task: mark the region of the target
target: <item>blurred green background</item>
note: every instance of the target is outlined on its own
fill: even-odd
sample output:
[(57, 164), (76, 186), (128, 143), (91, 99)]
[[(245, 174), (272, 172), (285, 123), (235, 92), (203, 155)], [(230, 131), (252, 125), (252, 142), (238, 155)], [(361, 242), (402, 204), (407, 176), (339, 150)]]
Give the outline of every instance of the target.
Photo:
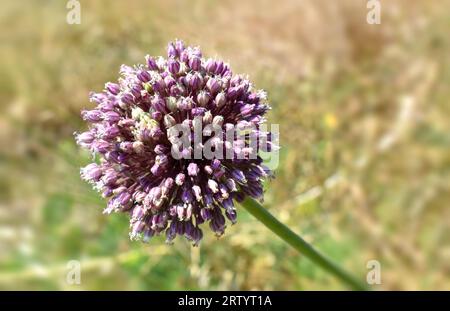
[[(105, 82), (116, 80), (120, 64), (143, 63), (145, 54), (164, 55), (167, 42), (177, 38), (201, 47), (205, 55), (220, 57), (230, 62), (235, 73), (248, 73), (258, 88), (266, 89), (273, 108), (269, 115), (270, 122), (280, 124), (280, 165), (265, 195), (265, 207), (323, 252), (351, 271), (365, 279), (367, 261), (374, 259), (380, 261), (382, 283), (374, 288), (390, 290), (450, 289), (450, 104), (450, 1), (381, 1), (381, 25), (368, 25), (366, 2), (358, 0), (330, 1), (263, 0), (259, 1), (136, 1), (81, 1), (81, 25), (66, 24), (66, 1), (24, 1), (2, 0), (0, 14), (0, 289), (126, 290), (237, 289), (285, 290), (340, 289), (346, 288), (287, 246), (240, 208), (238, 225), (228, 227), (225, 235), (218, 239), (208, 232), (200, 247), (196, 248), (178, 238), (173, 246), (166, 246), (162, 238), (153, 239), (148, 245), (129, 241), (127, 215), (102, 216), (105, 202), (79, 178), (79, 168), (89, 162), (88, 155), (75, 146), (72, 133), (86, 128), (80, 117), (80, 109), (92, 107), (88, 100), (89, 90), (101, 91)], [(71, 259), (81, 261), (81, 285), (66, 283), (67, 264)]]

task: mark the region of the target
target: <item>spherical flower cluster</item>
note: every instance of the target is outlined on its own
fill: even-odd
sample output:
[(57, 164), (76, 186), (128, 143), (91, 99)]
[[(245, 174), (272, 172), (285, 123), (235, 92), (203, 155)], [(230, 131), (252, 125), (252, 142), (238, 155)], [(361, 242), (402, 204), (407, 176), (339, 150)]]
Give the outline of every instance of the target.
[[(242, 201), (247, 195), (261, 200), (263, 193), (262, 180), (273, 175), (262, 163), (262, 159), (258, 154), (259, 148), (252, 148), (245, 145), (245, 136), (230, 143), (216, 137), (215, 146), (221, 145), (227, 150), (231, 150), (231, 157), (219, 158), (201, 158), (185, 157), (176, 159), (172, 155), (175, 141), (169, 129), (177, 123), (191, 129), (196, 122), (205, 125), (212, 124), (224, 129), (234, 127), (241, 129), (252, 128), (251, 135), (267, 138), (264, 146), (269, 150), (274, 147), (271, 134), (259, 128), (265, 121), (264, 115), (269, 108), (263, 91), (257, 91), (245, 77), (232, 74), (228, 64), (218, 60), (203, 58), (198, 47), (186, 47), (178, 40), (168, 45), (168, 58), (146, 56), (146, 65), (122, 66), (120, 70), (121, 76), (117, 83), (106, 83), (104, 91), (91, 94), (90, 98), (96, 105), (95, 109), (82, 111), (82, 118), (91, 124), (89, 130), (75, 135), (77, 143), (94, 154), (98, 160), (81, 169), (81, 177), (89, 182), (109, 200), (104, 213), (125, 212), (130, 214), (130, 238), (147, 241), (151, 236), (165, 233), (168, 243), (178, 235), (184, 236), (196, 246), (204, 235), (199, 225), (206, 222), (217, 235), (222, 235), (226, 226), (226, 218), (234, 224), (237, 216), (233, 200)], [(181, 150), (183, 154), (191, 154), (193, 146)], [(204, 143), (205, 137), (198, 144)]]

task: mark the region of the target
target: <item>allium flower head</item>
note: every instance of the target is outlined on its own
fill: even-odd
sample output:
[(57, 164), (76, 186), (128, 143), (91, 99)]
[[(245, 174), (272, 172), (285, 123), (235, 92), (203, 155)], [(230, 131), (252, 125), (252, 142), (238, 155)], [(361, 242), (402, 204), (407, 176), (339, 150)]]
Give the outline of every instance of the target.
[[(168, 243), (178, 235), (184, 236), (197, 245), (203, 236), (201, 225), (206, 222), (217, 235), (222, 235), (226, 226), (226, 218), (232, 223), (236, 222), (237, 213), (233, 202), (242, 200), (248, 195), (261, 200), (263, 193), (262, 180), (272, 175), (258, 154), (261, 148), (269, 151), (274, 147), (270, 133), (262, 130), (261, 126), (265, 121), (264, 115), (269, 109), (264, 92), (255, 90), (249, 80), (240, 75), (233, 75), (228, 64), (216, 59), (204, 58), (198, 47), (186, 47), (178, 40), (168, 45), (167, 58), (146, 56), (146, 65), (139, 64), (133, 67), (122, 65), (118, 83), (107, 82), (102, 92), (91, 94), (90, 98), (96, 105), (95, 109), (82, 111), (82, 118), (91, 124), (87, 132), (76, 134), (76, 142), (97, 156), (100, 160), (81, 169), (81, 177), (89, 182), (109, 200), (104, 213), (125, 212), (130, 214), (130, 238), (147, 240), (154, 235), (165, 233)], [(193, 156), (199, 149), (208, 145), (208, 140), (213, 151), (223, 150), (224, 157)], [(181, 144), (177, 132), (173, 130), (177, 124), (194, 132), (187, 137), (189, 145)], [(232, 135), (232, 141), (225, 139), (225, 132), (235, 128), (245, 135)], [(212, 138), (211, 131), (222, 128), (223, 133)], [(249, 146), (251, 136), (259, 141), (258, 146)], [(205, 129), (196, 134), (195, 129), (199, 126)]]

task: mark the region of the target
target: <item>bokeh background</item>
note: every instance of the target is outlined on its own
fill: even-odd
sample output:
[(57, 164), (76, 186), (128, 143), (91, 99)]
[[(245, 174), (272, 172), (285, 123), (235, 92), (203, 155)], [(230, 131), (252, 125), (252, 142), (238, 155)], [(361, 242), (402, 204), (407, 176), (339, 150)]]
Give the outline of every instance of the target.
[[(0, 17), (0, 289), (126, 290), (237, 289), (285, 290), (340, 289), (346, 288), (275, 237), (241, 208), (237, 225), (228, 227), (225, 235), (219, 239), (208, 233), (198, 249), (181, 239), (168, 247), (162, 238), (153, 239), (148, 245), (129, 241), (127, 215), (102, 216), (105, 202), (79, 178), (79, 168), (89, 162), (88, 155), (76, 147), (72, 133), (86, 128), (79, 115), (81, 108), (89, 108), (88, 92), (101, 90), (105, 82), (116, 80), (120, 64), (143, 63), (145, 54), (163, 55), (168, 42), (176, 38), (202, 47), (205, 55), (217, 56), (230, 62), (235, 73), (247, 73), (257, 86), (267, 90), (271, 104), (270, 122), (280, 124), (281, 153), (277, 177), (267, 187), (265, 207), (323, 252), (363, 279), (368, 271), (366, 263), (373, 258), (381, 263), (382, 284), (375, 287), (383, 290), (450, 289), (450, 103), (450, 1), (381, 0), (381, 25), (368, 25), (366, 1), (356, 0), (328, 1), (283, 0), (237, 1), (231, 0), (171, 1), (81, 1), (81, 25), (66, 24), (66, 0), (26, 1), (2, 0)], [(82, 270), (80, 286), (66, 283), (67, 262), (79, 259)]]

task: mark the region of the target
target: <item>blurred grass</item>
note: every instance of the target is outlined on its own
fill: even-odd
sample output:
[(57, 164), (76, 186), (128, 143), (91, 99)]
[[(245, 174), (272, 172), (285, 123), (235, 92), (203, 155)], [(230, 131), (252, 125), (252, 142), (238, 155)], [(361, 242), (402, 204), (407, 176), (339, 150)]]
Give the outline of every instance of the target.
[[(227, 228), (227, 234), (218, 240), (209, 233), (198, 249), (181, 240), (168, 248), (160, 237), (145, 245), (127, 240), (128, 224), (126, 215), (105, 216), (100, 213), (105, 202), (79, 178), (79, 167), (88, 162), (88, 156), (74, 145), (72, 133), (84, 127), (79, 116), (80, 109), (90, 106), (87, 96), (90, 90), (100, 90), (105, 82), (116, 79), (119, 65), (142, 62), (145, 54), (162, 55), (168, 41), (178, 38), (202, 47), (205, 54), (229, 60), (235, 72), (247, 72), (258, 87), (267, 90), (273, 107), (269, 122), (279, 123), (282, 147), (277, 178), (268, 185), (265, 204), (276, 215), (318, 248), (352, 271), (365, 276), (367, 260), (376, 259), (382, 264), (382, 289), (450, 289), (449, 187), (450, 167), (450, 72), (449, 1), (382, 1), (382, 25), (368, 25), (365, 20), (367, 10), (364, 1), (234, 1), (81, 1), (82, 24), (67, 25), (65, 1), (31, 1), (24, 3), (10, 0), (3, 1), (0, 16), (0, 101), (0, 289), (168, 289), (265, 289), (269, 290), (342, 289), (341, 285), (275, 238), (244, 211), (240, 210), (238, 225)], [(67, 261), (81, 260), (83, 282), (78, 286), (65, 283)]]

